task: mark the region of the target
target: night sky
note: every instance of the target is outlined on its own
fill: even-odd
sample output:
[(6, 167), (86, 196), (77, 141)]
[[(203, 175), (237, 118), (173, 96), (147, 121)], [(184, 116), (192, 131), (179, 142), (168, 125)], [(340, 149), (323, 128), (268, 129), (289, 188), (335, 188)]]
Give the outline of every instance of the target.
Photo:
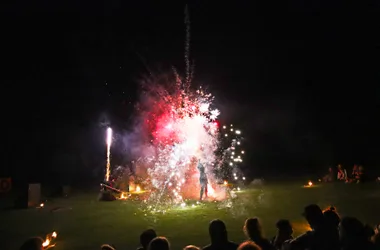
[[(190, 1), (189, 6), (191, 23), (191, 57), (195, 63), (194, 85), (206, 85), (216, 96), (216, 102), (222, 111), (222, 120), (241, 127), (246, 137), (247, 157), (244, 168), (253, 176), (309, 173), (319, 173), (340, 162), (350, 168), (354, 163), (362, 164), (369, 169), (375, 169), (380, 163), (379, 152), (380, 64), (379, 5), (374, 1), (358, 1), (351, 3), (343, 1), (230, 1), (226, 2)], [(97, 171), (104, 162), (104, 126), (107, 122), (120, 129), (129, 129), (133, 107), (139, 96), (139, 81), (150, 72), (170, 72), (172, 64), (183, 72), (185, 35), (184, 16), (184, 2), (166, 4), (141, 1), (109, 1), (41, 1), (33, 6), (30, 1), (13, 2), (5, 8), (2, 23), (2, 37), (3, 85), (2, 98), (4, 133), (7, 143), (2, 174), (16, 176), (22, 173), (25, 178), (42, 179), (49, 174), (79, 175), (82, 179), (90, 171), (92, 177), (100, 176)], [(89, 161), (84, 155), (92, 155)]]

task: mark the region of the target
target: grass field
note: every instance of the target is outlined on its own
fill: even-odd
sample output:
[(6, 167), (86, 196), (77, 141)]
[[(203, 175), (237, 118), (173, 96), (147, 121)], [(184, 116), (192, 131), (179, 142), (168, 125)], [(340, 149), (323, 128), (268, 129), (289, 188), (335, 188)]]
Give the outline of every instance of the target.
[[(173, 249), (182, 249), (185, 245), (192, 244), (202, 246), (208, 243), (208, 222), (216, 217), (225, 221), (229, 232), (229, 239), (240, 243), (244, 238), (242, 231), (243, 222), (248, 217), (256, 216), (261, 219), (267, 236), (272, 236), (275, 232), (275, 222), (281, 218), (292, 220), (296, 236), (306, 230), (306, 224), (301, 215), (304, 206), (310, 203), (317, 203), (323, 208), (332, 205), (336, 206), (341, 215), (354, 215), (366, 223), (373, 224), (380, 222), (380, 185), (372, 184), (355, 184), (347, 185), (338, 183), (325, 185), (321, 184), (311, 188), (303, 188), (301, 183), (280, 183), (275, 185), (269, 184), (244, 190), (230, 204), (210, 202), (191, 208), (191, 206), (173, 209), (162, 215), (145, 214), (140, 208), (141, 203), (130, 201), (97, 202), (97, 192), (77, 193), (66, 199), (59, 199), (48, 201), (43, 209), (13, 210), (5, 210), (0, 212), (0, 232), (1, 236), (0, 247), (7, 250), (17, 249), (26, 238), (33, 236), (42, 236), (53, 231), (58, 233), (56, 249), (100, 249), (101, 243), (112, 243), (119, 249), (135, 249), (139, 244), (139, 235), (142, 230), (150, 227), (155, 228), (159, 235), (163, 235), (169, 238)], [(68, 208), (51, 213), (51, 208), (58, 206)]]

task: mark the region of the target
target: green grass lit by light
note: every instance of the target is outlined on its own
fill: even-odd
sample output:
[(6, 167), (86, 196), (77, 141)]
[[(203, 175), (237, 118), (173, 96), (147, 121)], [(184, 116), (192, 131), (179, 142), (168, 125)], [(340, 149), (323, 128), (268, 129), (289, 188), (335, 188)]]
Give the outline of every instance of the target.
[[(196, 201), (188, 200), (185, 207), (178, 206), (172, 207), (164, 213), (160, 212), (154, 213), (142, 209), (141, 202), (121, 200), (110, 202), (97, 202), (97, 193), (78, 193), (67, 199), (57, 199), (46, 202), (44, 208), (23, 210), (8, 210), (0, 212), (0, 233), (6, 241), (5, 249), (17, 249), (26, 238), (33, 236), (43, 236), (54, 231), (58, 233), (56, 249), (99, 249), (102, 243), (114, 244), (118, 249), (134, 249), (138, 246), (139, 234), (145, 229), (151, 227), (155, 228), (159, 234), (168, 237), (174, 249), (182, 249), (185, 245), (192, 244), (202, 246), (208, 243), (208, 224), (210, 220), (217, 218), (224, 220), (228, 228), (230, 239), (237, 242), (244, 241), (242, 230), (244, 220), (248, 217), (256, 216), (261, 219), (267, 236), (271, 237), (275, 232), (275, 223), (279, 218), (290, 219), (293, 223), (296, 235), (302, 233), (306, 228), (306, 224), (301, 215), (304, 206), (310, 203), (317, 203), (323, 208), (334, 205), (342, 215), (353, 215), (367, 223), (375, 224), (380, 222), (380, 185), (370, 184), (357, 185), (353, 184), (349, 185), (341, 184), (324, 185), (319, 183), (311, 188), (304, 188), (305, 183), (268, 185), (234, 192), (238, 197), (229, 202), (203, 202), (198, 205)], [(67, 208), (56, 212), (50, 212), (50, 209), (57, 206)]]

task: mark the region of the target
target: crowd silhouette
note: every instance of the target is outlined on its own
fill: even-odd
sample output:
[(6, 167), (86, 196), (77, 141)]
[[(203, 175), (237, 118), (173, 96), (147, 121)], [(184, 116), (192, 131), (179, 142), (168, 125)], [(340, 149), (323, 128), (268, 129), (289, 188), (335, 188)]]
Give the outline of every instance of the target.
[[(297, 237), (293, 238), (293, 229), (290, 221), (282, 219), (276, 223), (277, 231), (276, 235), (269, 240), (264, 236), (262, 225), (259, 218), (250, 218), (246, 220), (243, 227), (243, 231), (247, 240), (240, 244), (233, 242), (228, 239), (228, 232), (225, 224), (222, 220), (216, 219), (211, 221), (209, 225), (209, 231), (210, 243), (204, 247), (200, 247), (192, 245), (184, 246), (183, 250), (291, 250), (371, 250), (380, 249), (380, 241), (379, 224), (373, 228), (364, 224), (356, 218), (352, 217), (345, 217), (341, 218), (333, 206), (323, 211), (317, 204), (312, 204), (305, 207), (302, 214), (312, 229)], [(141, 233), (140, 238), (140, 247), (136, 250), (171, 250), (170, 241), (166, 237), (158, 236), (154, 229), (148, 229)], [(21, 246), (20, 250), (43, 250), (43, 240), (40, 238), (33, 238), (28, 240)], [(101, 246), (101, 250), (116, 250), (115, 246), (105, 244)]]

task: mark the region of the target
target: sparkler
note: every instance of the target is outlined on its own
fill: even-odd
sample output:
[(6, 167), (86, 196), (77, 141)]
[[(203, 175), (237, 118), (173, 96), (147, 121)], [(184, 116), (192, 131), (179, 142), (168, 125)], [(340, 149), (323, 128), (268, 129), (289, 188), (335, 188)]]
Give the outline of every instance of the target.
[(112, 140), (112, 130), (113, 129), (109, 128), (107, 130), (107, 138), (106, 142), (107, 146), (107, 159), (106, 168), (105, 181), (109, 182), (110, 172), (110, 151)]

